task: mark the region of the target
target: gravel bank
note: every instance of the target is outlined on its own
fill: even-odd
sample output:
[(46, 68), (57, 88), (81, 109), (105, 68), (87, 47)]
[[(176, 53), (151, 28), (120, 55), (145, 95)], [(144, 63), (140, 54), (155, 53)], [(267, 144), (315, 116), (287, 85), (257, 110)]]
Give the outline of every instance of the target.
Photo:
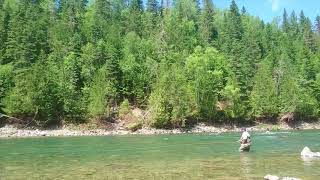
[[(13, 126), (5, 126), (0, 129), (0, 138), (6, 138), (29, 137), (41, 137), (48, 136), (46, 137), (71, 136), (102, 136), (125, 135), (146, 135), (169, 134), (197, 133), (209, 133), (218, 134), (228, 132), (238, 132), (242, 129), (239, 127), (221, 127), (209, 126), (200, 123), (191, 129), (175, 129), (169, 130), (149, 128), (143, 128), (136, 131), (132, 132), (121, 127), (117, 128), (113, 130), (97, 129), (87, 130), (75, 130), (72, 128), (65, 127), (61, 129), (52, 130), (26, 129), (19, 129)], [(303, 130), (312, 129), (320, 129), (320, 123), (301, 123), (293, 128), (286, 125), (273, 125), (261, 124), (251, 127), (247, 127), (249, 131), (264, 131), (268, 128), (271, 130), (286, 130), (299, 129)]]

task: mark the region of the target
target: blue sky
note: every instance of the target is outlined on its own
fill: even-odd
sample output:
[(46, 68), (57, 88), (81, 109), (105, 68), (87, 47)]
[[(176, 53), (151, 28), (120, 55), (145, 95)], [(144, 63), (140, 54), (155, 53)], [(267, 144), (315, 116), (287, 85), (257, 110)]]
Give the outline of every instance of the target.
[[(311, 18), (312, 23), (313, 22), (314, 22), (317, 15), (320, 15), (320, 0), (235, 0), (238, 5), (240, 9), (244, 6), (245, 6), (247, 10), (251, 15), (258, 16), (262, 19), (267, 22), (272, 22), (273, 18), (278, 16), (282, 16), (283, 10), (285, 7), (287, 11), (290, 16), (292, 10), (296, 11), (296, 14), (299, 14), (302, 9), (307, 17)], [(217, 8), (228, 8), (230, 5), (232, 0), (213, 0), (213, 2)]]

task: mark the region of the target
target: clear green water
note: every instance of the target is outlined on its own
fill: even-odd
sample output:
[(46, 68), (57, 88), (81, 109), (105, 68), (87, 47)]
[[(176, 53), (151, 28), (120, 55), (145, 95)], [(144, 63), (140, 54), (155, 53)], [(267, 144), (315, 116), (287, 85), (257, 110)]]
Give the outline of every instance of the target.
[(279, 133), (273, 135), (253, 134), (253, 142), (252, 151), (248, 153), (238, 153), (239, 144), (235, 142), (239, 138), (239, 134), (207, 135), (174, 135), (150, 136), (104, 137), (40, 138), (18, 139), (0, 139), (0, 180), (15, 179), (226, 179), (230, 180), (237, 179), (260, 179), (268, 173), (283, 176), (290, 176), (313, 180), (320, 179), (320, 160), (305, 162), (300, 157), (300, 152), (304, 146), (308, 146), (315, 151), (320, 151), (320, 132), (314, 131), (305, 131), (303, 132)]

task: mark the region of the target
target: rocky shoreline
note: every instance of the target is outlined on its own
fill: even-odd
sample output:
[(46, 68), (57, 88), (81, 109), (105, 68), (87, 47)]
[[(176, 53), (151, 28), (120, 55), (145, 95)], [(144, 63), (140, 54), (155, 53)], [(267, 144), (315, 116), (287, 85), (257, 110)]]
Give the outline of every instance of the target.
[[(157, 129), (145, 127), (134, 132), (133, 132), (122, 127), (118, 127), (111, 130), (99, 128), (93, 129), (89, 129), (70, 126), (66, 126), (60, 129), (49, 130), (29, 129), (22, 129), (11, 125), (7, 125), (1, 128), (0, 129), (0, 138), (8, 138), (31, 137), (56, 137), (63, 136), (67, 137), (74, 136), (105, 136), (128, 135), (150, 135), (173, 134), (198, 133), (204, 133), (217, 134), (229, 132), (240, 132), (243, 127), (239, 127), (233, 126), (234, 127), (226, 126), (214, 126), (206, 125), (201, 123), (190, 129), (175, 129), (169, 130), (161, 129)], [(274, 125), (264, 124), (260, 124), (253, 126), (249, 127), (245, 127), (250, 131), (259, 132), (263, 132), (268, 129), (272, 131), (291, 130), (297, 129), (302, 130), (320, 129), (320, 122), (315, 123), (301, 123), (293, 128), (285, 124)]]

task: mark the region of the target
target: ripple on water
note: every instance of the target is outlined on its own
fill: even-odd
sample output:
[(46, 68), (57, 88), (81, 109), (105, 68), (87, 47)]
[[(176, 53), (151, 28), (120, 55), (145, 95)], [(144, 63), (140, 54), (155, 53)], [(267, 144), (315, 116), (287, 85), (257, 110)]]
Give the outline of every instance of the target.
[(239, 138), (239, 133), (232, 133), (217, 135), (185, 135), (106, 137), (78, 137), (68, 138), (14, 139), (0, 140), (0, 179), (23, 179), (27, 177), (31, 179), (232, 179), (260, 179), (267, 174), (274, 174), (280, 176), (291, 176), (309, 180), (318, 179), (320, 175), (320, 160), (305, 161), (300, 158), (300, 152), (305, 145), (316, 151), (320, 151), (319, 138), (319, 133), (311, 131), (300, 132), (296, 133), (279, 133), (268, 135), (252, 133), (253, 144), (251, 153), (238, 153), (239, 144), (234, 142)]

